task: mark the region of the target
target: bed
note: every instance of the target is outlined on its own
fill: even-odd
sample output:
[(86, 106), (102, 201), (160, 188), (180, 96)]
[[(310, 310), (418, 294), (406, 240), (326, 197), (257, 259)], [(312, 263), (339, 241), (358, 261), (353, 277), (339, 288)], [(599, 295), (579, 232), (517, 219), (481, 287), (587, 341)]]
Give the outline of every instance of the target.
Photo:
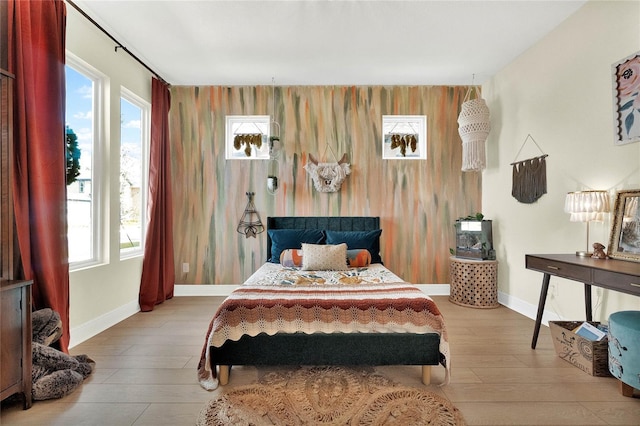
[[(268, 217), (267, 222), (267, 262), (221, 304), (210, 324), (198, 367), (198, 379), (203, 388), (211, 390), (228, 383), (231, 365), (422, 365), (422, 383), (430, 384), (431, 366), (441, 364), (445, 369), (448, 383), (450, 363), (446, 330), (441, 313), (433, 301), (416, 287), (405, 282), (384, 266), (380, 257), (380, 221), (378, 217)], [(322, 263), (325, 254), (344, 256), (346, 246), (350, 267), (333, 270), (325, 268), (314, 269), (315, 254), (319, 252)], [(297, 250), (302, 256), (294, 266), (284, 260), (302, 245), (304, 251)]]

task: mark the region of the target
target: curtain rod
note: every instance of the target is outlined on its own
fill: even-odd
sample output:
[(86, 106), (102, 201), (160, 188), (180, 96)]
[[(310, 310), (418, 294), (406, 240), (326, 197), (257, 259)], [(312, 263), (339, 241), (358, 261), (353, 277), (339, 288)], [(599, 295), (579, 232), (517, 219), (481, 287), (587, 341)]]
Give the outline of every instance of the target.
[(77, 5), (71, 0), (66, 0), (66, 2), (76, 9), (78, 12), (106, 35), (113, 41), (116, 43), (115, 50), (117, 52), (119, 48), (126, 52), (128, 54), (135, 60), (149, 71), (155, 76), (166, 84), (169, 84), (165, 79), (160, 76), (157, 72), (152, 69), (124, 46), (115, 38), (99, 24), (86, 13)]

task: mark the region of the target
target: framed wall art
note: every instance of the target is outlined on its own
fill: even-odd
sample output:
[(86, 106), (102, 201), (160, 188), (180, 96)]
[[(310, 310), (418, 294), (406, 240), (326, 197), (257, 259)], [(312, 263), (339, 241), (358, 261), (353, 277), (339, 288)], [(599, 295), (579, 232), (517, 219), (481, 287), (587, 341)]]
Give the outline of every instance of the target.
[(612, 65), (613, 88), (614, 136), (614, 141), (616, 145), (622, 145), (640, 141), (640, 52), (637, 52)]
[(416, 159), (427, 159), (427, 123), (426, 116), (422, 115), (382, 115), (382, 147), (383, 159), (397, 159), (401, 160)]
[(269, 159), (269, 150), (268, 146), (270, 127), (270, 116), (247, 115), (237, 116), (230, 115), (226, 117), (225, 141), (226, 149), (226, 159), (231, 160), (237, 159), (242, 160)]
[(614, 208), (613, 224), (611, 230), (611, 234), (608, 249), (608, 254), (610, 258), (640, 262), (640, 210), (638, 207), (640, 203), (640, 189), (638, 190), (625, 190), (617, 192)]

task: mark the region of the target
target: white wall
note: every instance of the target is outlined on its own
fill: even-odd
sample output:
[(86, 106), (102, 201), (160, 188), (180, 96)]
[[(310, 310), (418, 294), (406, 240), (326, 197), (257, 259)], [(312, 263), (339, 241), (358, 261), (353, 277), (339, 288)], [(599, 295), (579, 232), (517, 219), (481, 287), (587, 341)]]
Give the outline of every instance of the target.
[(67, 3), (67, 30), (66, 49), (110, 78), (105, 88), (104, 104), (108, 111), (105, 126), (105, 142), (104, 150), (99, 157), (101, 166), (100, 177), (106, 184), (104, 188), (107, 202), (104, 209), (105, 224), (104, 228), (106, 256), (102, 265), (70, 272), (70, 317), (71, 347), (138, 311), (138, 294), (141, 274), (142, 256), (120, 261), (119, 244), (119, 210), (120, 106), (121, 86), (125, 87), (147, 101), (151, 101), (151, 74), (121, 49), (115, 52), (115, 43), (82, 16)]
[[(614, 146), (613, 105), (611, 67), (613, 63), (640, 50), (640, 2), (590, 1), (546, 37), (502, 70), (482, 88), (491, 111), (492, 129), (487, 145), (488, 166), (483, 175), (483, 213), (494, 221), (494, 237), (499, 263), (499, 287), (503, 302), (530, 316), (534, 316), (543, 274), (525, 269), (525, 253), (569, 253), (586, 249), (586, 224), (572, 222), (563, 210), (566, 192), (587, 189), (609, 190), (613, 198), (619, 189), (640, 189), (640, 143)], [(533, 137), (547, 157), (547, 193), (534, 204), (521, 204), (511, 196), (512, 170), (510, 163), (541, 155), (534, 142), (529, 140), (517, 156), (528, 135)], [(557, 286), (558, 295), (547, 299), (547, 318), (559, 317), (572, 320), (584, 319), (583, 286), (579, 283), (552, 277), (551, 282)], [(612, 312), (627, 309), (640, 309), (640, 298), (594, 288), (594, 320), (606, 320)], [(592, 223), (590, 239), (608, 245), (611, 220), (603, 223)]]

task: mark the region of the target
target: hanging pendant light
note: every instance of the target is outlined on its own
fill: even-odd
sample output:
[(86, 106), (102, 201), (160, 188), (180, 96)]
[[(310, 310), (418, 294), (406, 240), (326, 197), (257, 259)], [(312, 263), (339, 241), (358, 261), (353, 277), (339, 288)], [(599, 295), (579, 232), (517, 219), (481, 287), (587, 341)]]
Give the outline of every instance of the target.
[(282, 145), (280, 139), (280, 125), (275, 119), (275, 81), (272, 77), (272, 98), (273, 103), (272, 114), (272, 119), (270, 123), (269, 152), (269, 160), (267, 174), (267, 189), (270, 194), (275, 195), (279, 188), (279, 165), (278, 158), (280, 154)]
[(254, 237), (265, 230), (265, 228), (261, 221), (260, 216), (253, 202), (254, 192), (246, 192), (248, 199), (248, 201), (237, 228), (238, 233), (245, 235), (245, 238)]
[[(458, 118), (459, 128), (459, 134), (462, 140), (463, 147), (462, 171), (480, 171), (486, 168), (486, 162), (485, 143), (491, 128), (490, 119), (490, 112), (485, 100), (481, 98), (478, 92), (474, 87), (472, 81), (472, 87), (470, 87), (461, 106), (461, 111)], [(472, 90), (476, 90), (477, 99), (469, 99)]]

